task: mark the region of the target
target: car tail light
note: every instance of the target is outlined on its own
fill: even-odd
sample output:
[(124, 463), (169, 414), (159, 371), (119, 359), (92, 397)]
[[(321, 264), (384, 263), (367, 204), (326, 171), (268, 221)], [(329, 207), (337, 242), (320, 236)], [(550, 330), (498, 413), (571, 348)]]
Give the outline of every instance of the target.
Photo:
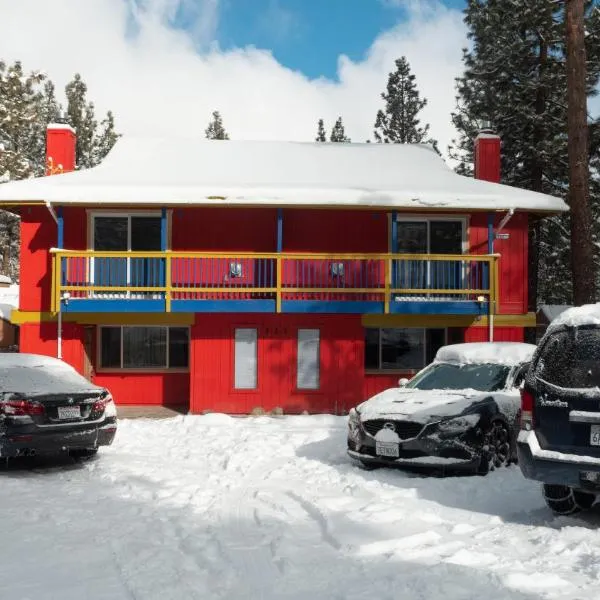
[(524, 387), (521, 391), (521, 407), (520, 428), (526, 430), (532, 430), (534, 427), (534, 409), (535, 399), (532, 393)]
[(107, 392), (99, 399), (93, 404), (92, 408), (92, 412), (97, 413), (101, 413), (105, 411), (107, 407), (113, 403), (113, 399), (111, 394)]
[(0, 399), (0, 415), (11, 416), (29, 416), (42, 415), (46, 412), (44, 406), (40, 403), (28, 400), (9, 400), (1, 401)]

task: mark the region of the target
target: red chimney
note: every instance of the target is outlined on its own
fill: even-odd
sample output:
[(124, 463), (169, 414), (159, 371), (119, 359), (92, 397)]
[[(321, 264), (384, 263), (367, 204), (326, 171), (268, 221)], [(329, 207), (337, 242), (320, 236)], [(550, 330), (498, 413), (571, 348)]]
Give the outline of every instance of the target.
[(484, 180), (496, 183), (500, 183), (501, 174), (500, 153), (500, 137), (489, 130), (484, 130), (478, 134), (475, 140), (474, 154), (475, 164), (475, 178)]
[(75, 161), (76, 135), (74, 130), (70, 125), (64, 124), (49, 124), (47, 128), (46, 145), (46, 175), (51, 175), (63, 173), (75, 170)]

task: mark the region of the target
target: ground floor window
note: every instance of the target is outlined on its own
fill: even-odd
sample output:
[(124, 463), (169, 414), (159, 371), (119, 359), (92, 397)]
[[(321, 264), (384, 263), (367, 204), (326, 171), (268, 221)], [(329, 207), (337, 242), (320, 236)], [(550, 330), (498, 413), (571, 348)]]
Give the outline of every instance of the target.
[(318, 390), (320, 386), (320, 333), (319, 329), (299, 329), (297, 339), (297, 389), (314, 390)]
[(365, 370), (380, 370), (411, 371), (421, 369), (433, 360), (438, 349), (446, 343), (447, 329), (439, 328), (367, 328), (365, 332)]
[(106, 369), (114, 368), (125, 369), (187, 369), (189, 365), (189, 329), (184, 327), (120, 326), (100, 326), (100, 367)]
[(235, 389), (242, 389), (249, 390), (257, 388), (257, 358), (258, 340), (257, 329), (253, 328), (236, 328), (234, 336), (234, 385)]

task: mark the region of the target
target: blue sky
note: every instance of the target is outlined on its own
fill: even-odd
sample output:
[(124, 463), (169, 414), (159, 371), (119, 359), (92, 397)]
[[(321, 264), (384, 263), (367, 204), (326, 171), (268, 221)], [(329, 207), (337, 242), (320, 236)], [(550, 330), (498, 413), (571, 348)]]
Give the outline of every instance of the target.
[[(354, 61), (360, 61), (378, 35), (405, 21), (408, 17), (405, 0), (219, 0), (216, 38), (221, 49), (226, 50), (251, 46), (270, 50), (281, 65), (301, 72), (311, 78), (323, 76), (332, 79), (336, 78), (338, 56), (344, 54)], [(175, 24), (184, 30), (195, 16), (193, 0), (174, 17)], [(442, 0), (442, 4), (455, 9), (462, 9), (466, 4), (465, 0)]]

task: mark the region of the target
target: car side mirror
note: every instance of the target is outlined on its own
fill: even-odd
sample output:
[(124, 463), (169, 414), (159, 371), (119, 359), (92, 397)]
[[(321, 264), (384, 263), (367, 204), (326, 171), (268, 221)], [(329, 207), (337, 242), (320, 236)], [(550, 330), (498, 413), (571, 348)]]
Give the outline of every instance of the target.
[(409, 383), (409, 379), (404, 377), (398, 380), (398, 386), (400, 387), (404, 387)]

